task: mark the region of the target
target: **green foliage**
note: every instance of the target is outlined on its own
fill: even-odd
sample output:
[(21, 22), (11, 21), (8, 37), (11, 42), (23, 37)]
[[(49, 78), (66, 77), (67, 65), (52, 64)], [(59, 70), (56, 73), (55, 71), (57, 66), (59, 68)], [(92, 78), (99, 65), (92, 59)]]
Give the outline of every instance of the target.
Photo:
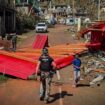
[(39, 17), (39, 16), (32, 14), (28, 15), (30, 14), (25, 14), (21, 11), (20, 11), (16, 14), (17, 26), (18, 30), (22, 31), (23, 32), (25, 31), (23, 30), (30, 29), (28, 30), (33, 29), (35, 28), (35, 24), (40, 20)]
[(15, 0), (15, 1), (17, 4), (20, 3), (20, 0)]
[(6, 81), (8, 78), (4, 75), (0, 75), (0, 81)]
[(35, 0), (29, 0), (29, 4), (31, 4), (32, 5), (34, 1)]
[(29, 17), (26, 15), (24, 15), (22, 21), (23, 27), (26, 29), (34, 29), (35, 20), (33, 16), (29, 16)]

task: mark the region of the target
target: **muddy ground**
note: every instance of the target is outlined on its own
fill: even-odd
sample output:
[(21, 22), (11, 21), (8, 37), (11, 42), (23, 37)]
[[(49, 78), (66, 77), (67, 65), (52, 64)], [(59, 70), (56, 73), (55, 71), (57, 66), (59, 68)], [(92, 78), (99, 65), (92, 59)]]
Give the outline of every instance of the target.
[[(105, 105), (105, 81), (102, 82), (100, 86), (90, 87), (89, 85), (89, 81), (85, 80), (86, 79), (81, 80), (79, 85), (77, 88), (73, 88), (72, 86), (73, 78), (73, 69), (71, 65), (60, 70), (60, 74), (61, 78), (60, 83), (57, 79), (57, 77), (55, 74), (53, 81), (51, 89), (50, 102), (49, 104), (54, 105)], [(39, 100), (39, 87), (40, 81), (30, 80), (24, 80), (16, 78), (9, 78), (9, 80), (3, 83), (0, 83), (0, 105), (44, 105), (44, 103), (43, 102)], [(47, 34), (49, 39), (50, 46), (67, 43), (74, 43), (78, 42), (78, 40), (74, 40), (72, 36), (67, 30), (70, 27), (66, 26), (58, 25), (54, 27), (56, 28), (51, 28)], [(29, 46), (31, 47), (35, 37), (35, 31), (32, 31), (24, 35), (20, 36), (22, 38), (22, 42), (19, 42), (18, 47), (18, 48), (29, 47)]]

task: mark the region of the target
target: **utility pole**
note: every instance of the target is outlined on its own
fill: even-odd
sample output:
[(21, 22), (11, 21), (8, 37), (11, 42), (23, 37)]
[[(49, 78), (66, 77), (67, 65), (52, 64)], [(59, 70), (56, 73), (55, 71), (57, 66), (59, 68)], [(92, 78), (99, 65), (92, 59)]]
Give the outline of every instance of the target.
[(51, 14), (52, 5), (52, 1), (50, 0), (49, 3), (49, 11)]
[(73, 18), (75, 17), (74, 8), (74, 0), (72, 0), (72, 6)]
[(102, 0), (98, 0), (98, 20), (100, 20), (100, 1)]

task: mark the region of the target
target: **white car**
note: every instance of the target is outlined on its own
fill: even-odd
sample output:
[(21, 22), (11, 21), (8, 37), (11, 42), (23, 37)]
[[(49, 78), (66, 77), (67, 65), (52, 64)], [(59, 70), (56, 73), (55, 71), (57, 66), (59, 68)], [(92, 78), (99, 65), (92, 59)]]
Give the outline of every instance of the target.
[(36, 32), (47, 32), (48, 30), (47, 31), (48, 28), (46, 24), (47, 23), (41, 23), (43, 22), (39, 23), (38, 23), (35, 28)]
[(74, 25), (75, 24), (75, 20), (72, 18), (67, 18), (66, 21), (66, 25)]

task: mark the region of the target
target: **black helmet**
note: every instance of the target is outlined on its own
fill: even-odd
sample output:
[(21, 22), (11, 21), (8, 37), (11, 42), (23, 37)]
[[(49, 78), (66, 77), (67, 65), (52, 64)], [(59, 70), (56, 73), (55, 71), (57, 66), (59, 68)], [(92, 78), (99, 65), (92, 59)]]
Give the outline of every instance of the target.
[(43, 48), (42, 53), (44, 54), (48, 54), (48, 49), (47, 48)]

